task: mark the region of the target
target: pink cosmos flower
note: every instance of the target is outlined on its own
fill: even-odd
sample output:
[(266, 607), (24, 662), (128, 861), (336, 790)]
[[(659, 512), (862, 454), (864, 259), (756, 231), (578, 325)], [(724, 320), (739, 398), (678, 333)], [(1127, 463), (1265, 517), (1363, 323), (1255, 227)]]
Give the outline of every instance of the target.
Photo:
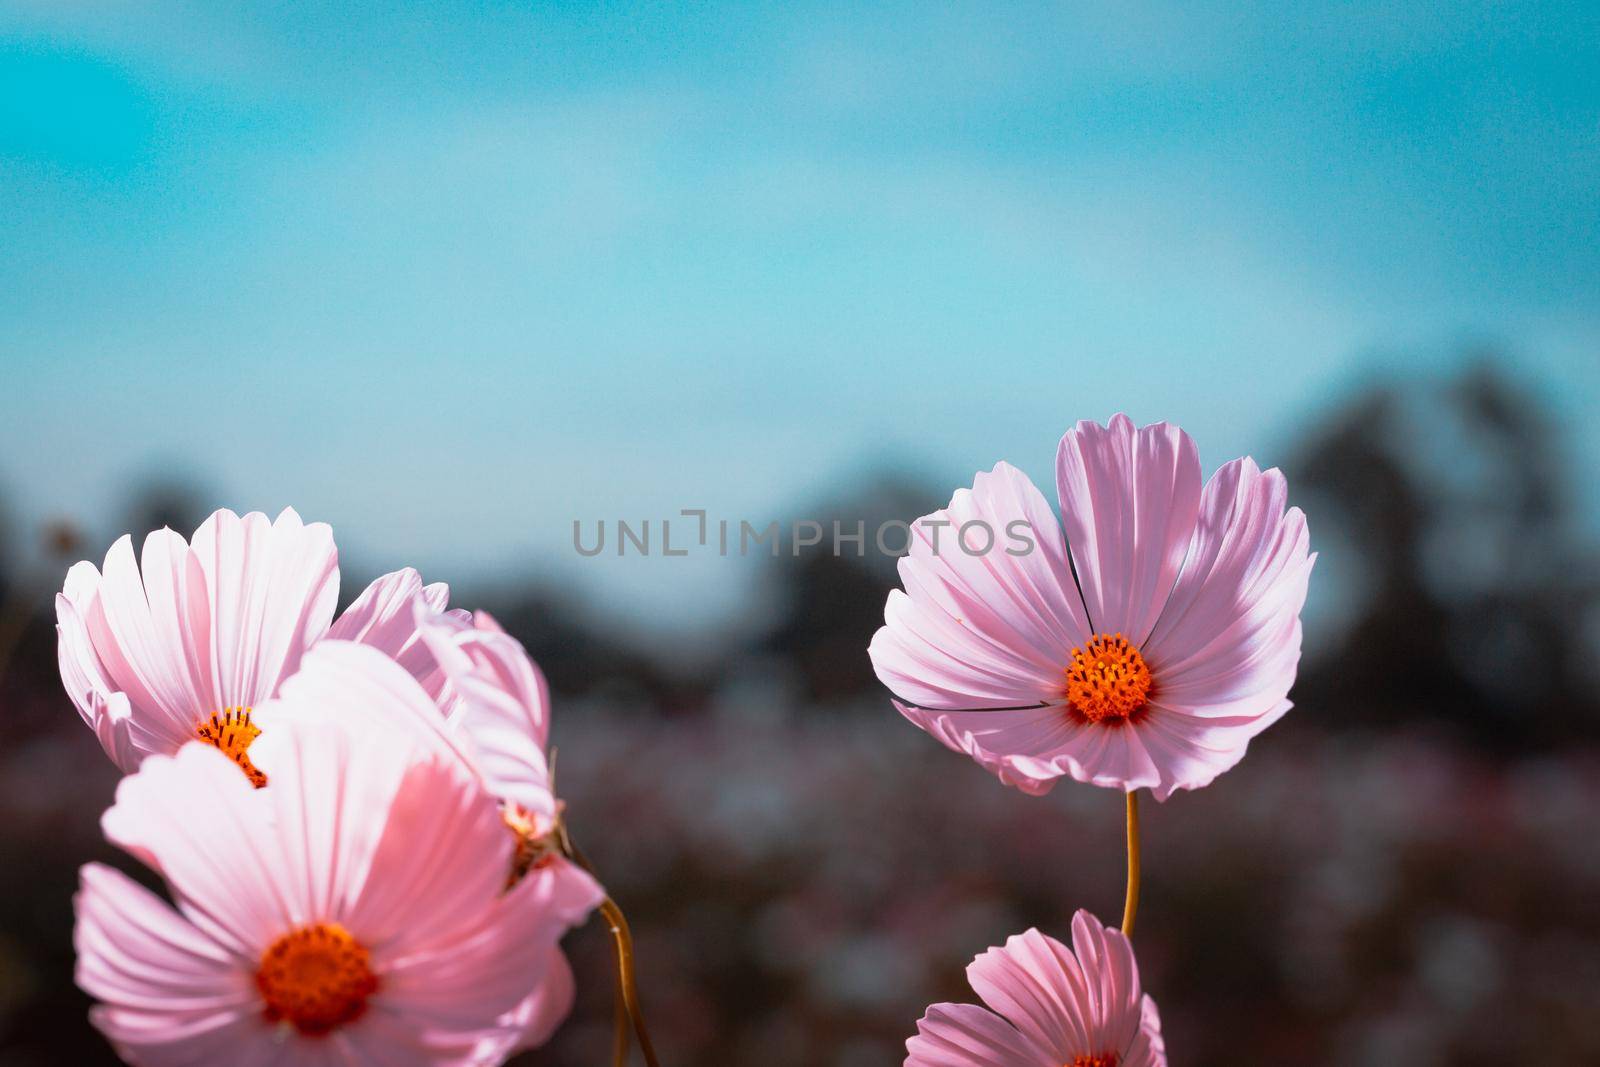
[[(531, 883), (529, 898), (560, 934), (583, 923), (605, 895), (595, 878), (560, 854), (556, 835), (561, 806), (553, 793), (548, 759), (549, 697), (544, 677), (516, 640), (503, 632), (488, 614), (438, 613), (419, 596), (414, 605), (416, 625), (441, 681), (433, 698), (404, 670), (380, 652), (348, 642), (326, 639), (305, 655), (301, 670), (282, 684), (283, 698), (309, 704), (319, 700), (363, 735), (406, 734), (457, 769), (497, 805), (512, 852), (497, 872), (509, 892)], [(547, 1041), (572, 1008), (574, 991), (570, 968), (558, 945), (551, 941), (545, 962), (551, 973), (502, 1022), (518, 1033), (515, 1049), (535, 1047)], [(385, 691), (382, 701), (369, 698), (374, 686)], [(273, 723), (270, 702), (262, 724), (269, 729)]]
[(442, 611), (449, 591), (442, 583), (424, 587), (415, 570), (401, 570), (375, 580), (336, 622), (333, 617), (338, 591), (337, 555), (330, 528), (322, 523), (305, 524), (291, 508), (270, 522), (264, 514), (217, 511), (200, 526), (190, 543), (168, 528), (148, 534), (138, 562), (128, 535), (110, 548), (101, 571), (85, 560), (70, 568), (57, 602), (60, 671), (67, 692), (109, 756), (126, 773), (152, 753), (172, 754), (189, 740), (205, 740), (233, 758), (253, 781), (263, 781), (248, 752), (259, 731), (252, 709), (275, 694), (282, 680), (295, 671), (306, 649), (324, 636), (359, 641), (382, 649), (420, 677), (432, 670), (432, 660), (416, 636), (411, 602), (418, 596)]
[[(332, 641), (312, 652), (281, 697), (256, 709), (267, 725), (251, 753), (272, 783), (259, 791), (214, 746), (188, 742), (174, 756), (154, 755), (122, 782), (103, 823), (107, 838), (153, 867), (165, 880), (177, 909), (118, 871), (94, 863), (84, 867), (77, 905), (78, 984), (98, 1001), (91, 1019), (128, 1062), (155, 1067), (495, 1064), (507, 1056), (521, 1031), (504, 1021), (533, 990), (571, 978), (549, 970), (561, 923), (533, 880), (507, 891), (505, 873), (517, 847), (492, 796), (418, 730), (370, 730), (374, 721), (404, 722), (411, 712), (387, 706), (396, 700), (430, 709), (428, 695), (397, 666), (369, 648)], [(375, 664), (383, 669), (363, 679), (361, 668)]]
[[(519, 842), (507, 880), (513, 886), (525, 880), (540, 883), (539, 899), (551, 901), (558, 919), (570, 927), (583, 923), (605, 894), (593, 878), (559, 852), (556, 839), (562, 805), (556, 797), (547, 750), (550, 721), (548, 686), (543, 674), (521, 646), (486, 612), (478, 611), (470, 617), (433, 612), (418, 603), (418, 628), (446, 680), (439, 700), (447, 734), (463, 749), (487, 791), (499, 800), (504, 820)], [(548, 981), (517, 1009), (523, 1032), (518, 1049), (543, 1045), (571, 1009), (573, 998), (570, 968), (558, 947), (551, 965), (555, 973), (565, 976), (565, 985)]]
[(1285, 713), (1301, 650), (1301, 610), (1313, 561), (1304, 516), (1296, 507), (1285, 510), (1286, 483), (1278, 469), (1262, 471), (1248, 457), (1227, 463), (1202, 487), (1198, 454), (1189, 436), (1165, 423), (1138, 428), (1120, 414), (1106, 427), (1082, 421), (1062, 438), (1056, 459), (1061, 522), (1026, 475), (1003, 462), (955, 494), (948, 508), (918, 520), (899, 571), (906, 590), (893, 590), (869, 651), (878, 677), (898, 698), (895, 704), (908, 719), (1024, 792), (1043, 794), (1062, 776), (1128, 791), (1149, 787), (1163, 801), (1174, 789), (1203, 787), (1243, 758), (1248, 742)]
[(932, 1005), (918, 1024), (918, 1034), (908, 1040), (905, 1067), (1165, 1067), (1166, 1057), (1154, 1000), (1142, 993), (1137, 964), (1127, 938), (1081, 909), (1072, 920), (1073, 948), (1031, 929), (976, 957), (966, 970), (971, 986), (988, 1007), (949, 1003)]

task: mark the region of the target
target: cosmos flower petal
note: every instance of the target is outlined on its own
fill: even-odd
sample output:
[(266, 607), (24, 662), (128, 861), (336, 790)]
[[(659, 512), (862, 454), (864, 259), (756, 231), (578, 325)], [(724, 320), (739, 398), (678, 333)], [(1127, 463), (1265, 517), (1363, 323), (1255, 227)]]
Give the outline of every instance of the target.
[(506, 634), (486, 612), (476, 612), (470, 621), (439, 614), (419, 623), (424, 638), (452, 692), (450, 728), (467, 736), (478, 768), (492, 793), (550, 820), (557, 816), (557, 806), (550, 787), (550, 770), (546, 749), (550, 718), (549, 688), (543, 674), (518, 641)]
[(423, 586), (420, 574), (412, 568), (404, 568), (374, 580), (333, 623), (326, 636), (330, 639), (351, 641), (376, 648), (395, 660), (436, 697), (441, 680), (434, 657), (420, 638), (416, 608), (419, 601), (430, 615), (444, 612), (448, 604), (449, 588), (444, 582)]
[(1152, 998), (1147, 995), (1143, 998), (1139, 1031), (1118, 1067), (1165, 1067), (1166, 1061), (1165, 1045), (1157, 1006)]
[(281, 718), (316, 721), (320, 715), (338, 715), (347, 730), (376, 737), (401, 738), (406, 745), (419, 745), (476, 775), (473, 756), (443, 721), (437, 706), (414, 676), (379, 650), (355, 642), (324, 639), (305, 655), (300, 670), (283, 683), (278, 699), (261, 705), (254, 718), (263, 731), (251, 753), (264, 745), (274, 723)]
[(134, 719), (125, 694), (115, 692), (105, 695), (96, 692), (88, 695), (89, 713), (86, 717), (103, 749), (115, 765), (125, 773), (130, 773), (138, 767), (145, 753), (153, 750), (158, 742), (141, 735), (140, 725)]
[(1202, 482), (1197, 449), (1188, 435), (1174, 425), (1159, 423), (1136, 429), (1128, 416), (1118, 414), (1106, 427), (1084, 420), (1062, 437), (1057, 453), (1057, 484), (1066, 536), (1089, 617), (1097, 633), (1121, 633), (1137, 646), (1143, 643), (1161, 613), (1186, 554), (1198, 514)]
[[(1068, 767), (1087, 774), (1073, 753), (1081, 744), (1085, 727), (1071, 720), (1058, 705), (1009, 710), (939, 711), (918, 708), (896, 701), (895, 705), (901, 714), (956, 752), (967, 754), (1005, 783), (1035, 796), (1048, 792)], [(1017, 756), (1037, 752), (1055, 753), (1062, 769), (1051, 768), (1044, 760), (1022, 765)]]
[(1221, 687), (1214, 702), (1223, 702), (1250, 691), (1249, 682), (1229, 675), (1240, 672), (1274, 683), (1286, 670), (1291, 676), (1299, 655), (1298, 632), (1289, 626), (1303, 606), (1314, 555), (1309, 553), (1306, 522), (1298, 508), (1286, 508), (1287, 486), (1278, 470), (1261, 471), (1246, 457), (1223, 465), (1206, 485), (1188, 557), (1160, 621), (1144, 650), (1152, 669), (1159, 672), (1165, 692)]
[(542, 984), (560, 928), (535, 908), (523, 906), (515, 891), (485, 907), (473, 907), (468, 922), (459, 922), (396, 954), (396, 962), (385, 974), (385, 982), (373, 1002), (428, 1028), (466, 1033), (474, 1020), (481, 1020), (490, 1009), (506, 1028), (505, 1040), (512, 1043), (519, 1034), (505, 1021), (533, 988)]
[(1163, 772), (1161, 781), (1152, 786), (1153, 796), (1164, 802), (1175, 790), (1203, 788), (1244, 759), (1250, 740), (1276, 722), (1293, 706), (1287, 699), (1279, 701), (1262, 714), (1236, 718), (1221, 718), (1199, 714), (1191, 709), (1171, 709), (1161, 705), (1152, 705), (1140, 723), (1140, 739)]
[[(197, 741), (185, 745), (174, 757), (153, 755), (118, 785), (115, 802), (101, 819), (107, 839), (140, 859), (164, 876), (185, 918), (236, 956), (257, 956), (273, 930), (281, 930), (290, 918), (271, 849), (270, 814), (265, 794), (256, 790), (232, 761), (213, 747)], [(194, 806), (195, 797), (206, 797), (203, 807)]]
[(908, 1054), (903, 1067), (1061, 1067), (1060, 1062), (1048, 1051), (994, 1013), (976, 1005), (944, 1003), (930, 1006), (918, 1025), (918, 1033), (906, 1042)]
[(525, 998), (506, 1019), (505, 1023), (521, 1031), (515, 1043), (515, 1050), (536, 1048), (546, 1044), (571, 1012), (576, 996), (575, 977), (565, 955), (558, 946), (551, 946), (543, 980), (535, 991)]
[[(907, 1064), (1028, 1064), (1069, 1065), (1081, 1057), (1097, 1057), (1123, 1064), (1137, 1062), (1142, 1067), (1165, 1067), (1154, 1007), (1142, 993), (1137, 965), (1128, 941), (1119, 930), (1109, 929), (1084, 910), (1074, 915), (1072, 948), (1033, 929), (1009, 938), (1005, 945), (981, 953), (967, 969), (970, 984), (992, 1012), (971, 1006), (935, 1005), (919, 1027), (919, 1035), (908, 1044), (914, 1054)], [(933, 1031), (943, 1043), (922, 1045), (928, 1058), (917, 1060), (918, 1042), (929, 1035), (927, 1024), (937, 1011), (940, 1025)], [(1148, 1021), (1154, 1036), (1142, 1032)], [(950, 1009), (964, 1008), (958, 1016)]]
[[(59, 667), (64, 686), (83, 720), (93, 731), (108, 756), (125, 773), (131, 773), (148, 752), (175, 749), (191, 738), (192, 734), (181, 730), (168, 716), (158, 716), (136, 721), (126, 695), (113, 689), (106, 681), (79, 608), (65, 593), (56, 596)], [(90, 564), (82, 563), (73, 569), (88, 568), (98, 582), (98, 573)], [(68, 589), (75, 583), (69, 574)]]
[(132, 1012), (161, 1008), (200, 1019), (247, 1010), (256, 1000), (247, 976), (239, 973), (233, 956), (149, 890), (116, 869), (90, 863), (82, 869), (80, 890), (73, 900), (78, 920), (74, 935), (78, 956), (77, 981), (87, 993)]
[[(92, 594), (77, 603), (105, 677), (113, 691), (126, 693), (133, 708), (152, 720), (165, 719), (167, 724), (158, 732), (189, 732), (200, 716), (197, 709), (210, 706), (210, 686), (191, 674), (183, 649), (171, 640), (171, 630), (160, 627), (153, 616), (129, 536), (118, 539), (107, 553), (101, 577)], [(175, 585), (184, 580), (167, 574), (166, 579)]]
[[(221, 1012), (203, 1016), (153, 1014), (99, 1004), (90, 1010), (90, 1022), (107, 1037), (123, 1060), (139, 1067), (213, 1067), (224, 1062), (231, 1067), (273, 1067), (284, 1062), (283, 1052), (272, 1028), (265, 1024), (256, 1010), (249, 1013)], [(296, 1067), (307, 1067), (302, 1060)]]
[(601, 902), (605, 895), (603, 888), (588, 872), (565, 858), (553, 856), (547, 864), (530, 872), (516, 891), (533, 906), (569, 927), (581, 924)]
[[(434, 896), (439, 912), (425, 923), (409, 922), (406, 937), (428, 937), (434, 923), (458, 920), (451, 903), (491, 893), (504, 882), (513, 843), (493, 797), (484, 790), (469, 756), (446, 730), (435, 706), (413, 676), (374, 648), (345, 641), (322, 641), (305, 656), (302, 669), (284, 683), (279, 698), (262, 706), (257, 716), (263, 731), (251, 752), (275, 786), (280, 773), (290, 775), (290, 789), (272, 790), (287, 864), (304, 880), (294, 887), (294, 906), (315, 914), (355, 914), (366, 928), (388, 936), (397, 917), (406, 913), (405, 899), (386, 895), (382, 886), (438, 887), (455, 878), (456, 889)], [(384, 759), (355, 760), (348, 750), (354, 746), (388, 754)], [(449, 810), (422, 819), (412, 805), (433, 803)], [(319, 839), (302, 835), (301, 826), (329, 835)], [(333, 708), (344, 715), (335, 725), (326, 721)], [(421, 765), (410, 762), (418, 751), (431, 757)], [(330, 894), (360, 890), (361, 895), (334, 899)], [(437, 798), (426, 798), (429, 781), (436, 786)]]
[(324, 523), (306, 524), (288, 507), (272, 522), (258, 512), (241, 517), (224, 509), (213, 514), (195, 533), (191, 547), (209, 593), (217, 699), (221, 707), (250, 707), (270, 697), (282, 679), (295, 671), (305, 650), (326, 633), (333, 618), (338, 588), (337, 554), (330, 528)]
[[(879, 679), (900, 698), (926, 707), (949, 709), (1021, 706), (1059, 698), (1067, 653), (1088, 636), (1086, 619), (1074, 585), (1061, 532), (1044, 498), (1021, 471), (1003, 463), (977, 476), (971, 489), (958, 490), (948, 507), (913, 523), (909, 554), (898, 565), (907, 592), (891, 595), (883, 626), (868, 649)], [(1027, 551), (1019, 533), (1033, 544)]]
[[(262, 718), (267, 724), (251, 753), (272, 784), (262, 794), (269, 809), (269, 830), (257, 844), (280, 877), (282, 906), (292, 925), (305, 925), (350, 912), (370, 876), (382, 834), (413, 752), (421, 748), (420, 734), (369, 730), (357, 736), (355, 721), (327, 722), (327, 708), (302, 706), (289, 697), (264, 704)], [(306, 657), (307, 669), (315, 672), (312, 657)], [(359, 747), (368, 758), (352, 758)]]

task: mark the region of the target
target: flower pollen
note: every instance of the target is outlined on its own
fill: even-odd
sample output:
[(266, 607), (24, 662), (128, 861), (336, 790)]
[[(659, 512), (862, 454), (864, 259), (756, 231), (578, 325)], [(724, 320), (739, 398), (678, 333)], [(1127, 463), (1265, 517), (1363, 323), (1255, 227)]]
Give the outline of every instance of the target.
[(237, 764), (257, 788), (267, 785), (267, 777), (248, 758), (248, 748), (261, 731), (251, 720), (251, 707), (229, 707), (213, 714), (197, 726), (195, 736), (217, 748)]
[(263, 954), (255, 982), (265, 1002), (265, 1015), (270, 1022), (290, 1024), (303, 1035), (321, 1036), (359, 1017), (379, 984), (370, 967), (370, 953), (337, 923), (318, 923), (295, 930), (279, 938)]
[(1071, 1062), (1063, 1065), (1063, 1067), (1117, 1067), (1120, 1057), (1114, 1053), (1090, 1056), (1086, 1055), (1079, 1055)]
[[(1096, 634), (1084, 646), (1073, 650), (1071, 664), (1066, 669), (1066, 693), (1070, 711), (1086, 722), (1115, 724), (1129, 720), (1144, 709), (1153, 684), (1152, 675), (1141, 654), (1120, 634)], [(1098, 1061), (1080, 1060), (1086, 1064)]]

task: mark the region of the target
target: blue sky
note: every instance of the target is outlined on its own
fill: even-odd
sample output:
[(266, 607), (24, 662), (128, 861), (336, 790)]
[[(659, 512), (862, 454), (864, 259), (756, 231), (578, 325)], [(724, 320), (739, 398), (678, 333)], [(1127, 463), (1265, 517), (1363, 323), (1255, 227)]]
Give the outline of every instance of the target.
[(572, 519), (656, 516), (699, 505), (733, 517), (782, 518), (887, 460), (950, 489), (1004, 457), (1048, 482), (1055, 438), (1078, 417), (1172, 418), (1196, 434), (1207, 468), (1245, 451), (1274, 464), (1307, 420), (1376, 373), (1429, 374), (1479, 339), (1505, 343), (1519, 375), (1550, 398), (1594, 476), (1600, 387), (1600, 17), (1594, 6), (1535, 4), (1220, 6), (885, 7), (536, 5), (281, 6), (35, 2), (0, 5), (0, 486), (15, 522), (72, 514), (105, 538), (132, 485), (162, 471), (185, 475), (234, 508), (296, 508), (332, 522), (347, 553), (376, 568), (418, 561), (430, 575), (470, 579), (515, 570), (569, 580), (630, 621), (712, 618), (738, 601), (750, 569), (716, 560), (588, 562), (569, 549)]

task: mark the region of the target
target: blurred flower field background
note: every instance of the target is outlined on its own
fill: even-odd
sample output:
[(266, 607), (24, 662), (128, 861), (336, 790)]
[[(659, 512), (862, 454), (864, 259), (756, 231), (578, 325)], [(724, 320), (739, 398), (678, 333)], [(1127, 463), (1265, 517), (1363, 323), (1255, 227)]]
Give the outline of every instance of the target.
[[(1583, 519), (1561, 429), (1488, 355), (1476, 354), (1448, 376), (1371, 385), (1309, 427), (1286, 460), (1293, 499), (1311, 514), (1314, 541), (1327, 555), (1311, 591), (1336, 603), (1309, 631), (1294, 711), (1213, 787), (1147, 809), (1140, 961), (1180, 1062), (1453, 1065), (1593, 1061), (1600, 1056), (1600, 854), (1600, 717), (1595, 675), (1600, 589), (1594, 528)], [(558, 586), (458, 586), (453, 601), (492, 609), (548, 670), (555, 694), (557, 773), (573, 831), (635, 923), (645, 1004), (667, 1063), (863, 1066), (896, 1062), (924, 1004), (963, 996), (965, 962), (1026, 924), (1061, 930), (1079, 905), (1114, 917), (1122, 892), (1121, 803), (1112, 791), (1063, 788), (1040, 800), (1009, 790), (900, 720), (872, 678), (865, 651), (893, 577), (890, 562), (817, 553), (770, 561), (760, 624), (691, 667), (580, 621), (591, 616)], [(0, 690), (0, 1060), (19, 1065), (114, 1062), (84, 1019), (88, 1001), (71, 985), (71, 894), (81, 861), (118, 861), (97, 830), (117, 776), (59, 689), (49, 590), (12, 571), (5, 590), (20, 635)], [(608, 944), (597, 920), (568, 939), (581, 989), (572, 1020), (530, 1063), (592, 1065), (608, 1054), (611, 1016)], [(192, 528), (207, 505), (171, 486), (130, 499), (129, 527)], [(940, 487), (876, 482), (837, 503), (842, 516), (867, 499), (914, 517), (939, 503)], [(7, 535), (44, 537), (62, 564), (87, 553), (64, 523)], [(1419, 434), (1452, 444), (1421, 448)]]
[[(1211, 787), (1143, 807), (1144, 884), (1135, 949), (1178, 1066), (1454, 1067), (1600, 1064), (1600, 239), (1600, 7), (1540, 0), (1309, 4), (700, 4), (464, 3), (313, 5), (15, 0), (0, 9), (0, 1066), (113, 1063), (72, 980), (72, 894), (85, 861), (149, 875), (105, 844), (98, 825), (118, 777), (60, 687), (52, 601), (70, 564), (166, 524), (187, 535), (214, 509), (296, 511), (334, 527), (345, 604), (373, 577), (408, 565), (505, 623), (550, 677), (558, 780), (573, 834), (634, 923), (644, 1004), (666, 1067), (874, 1067), (897, 1064), (928, 1003), (970, 999), (964, 964), (1030, 924), (1060, 937), (1079, 906), (1115, 922), (1123, 892), (1122, 798), (1074, 784), (1028, 798), (899, 719), (866, 655), (896, 571), (881, 555), (661, 556), (661, 522), (691, 508), (737, 523), (913, 520), (1004, 459), (1049, 491), (1056, 440), (1079, 419), (1171, 420), (1194, 436), (1206, 474), (1236, 455), (1283, 468), (1316, 550), (1294, 709)], [(611, 1047), (609, 945), (597, 919), (567, 939), (580, 987), (573, 1017), (531, 1064), (595, 1067)], [(656, 523), (651, 558), (581, 557), (569, 531), (619, 519)]]

